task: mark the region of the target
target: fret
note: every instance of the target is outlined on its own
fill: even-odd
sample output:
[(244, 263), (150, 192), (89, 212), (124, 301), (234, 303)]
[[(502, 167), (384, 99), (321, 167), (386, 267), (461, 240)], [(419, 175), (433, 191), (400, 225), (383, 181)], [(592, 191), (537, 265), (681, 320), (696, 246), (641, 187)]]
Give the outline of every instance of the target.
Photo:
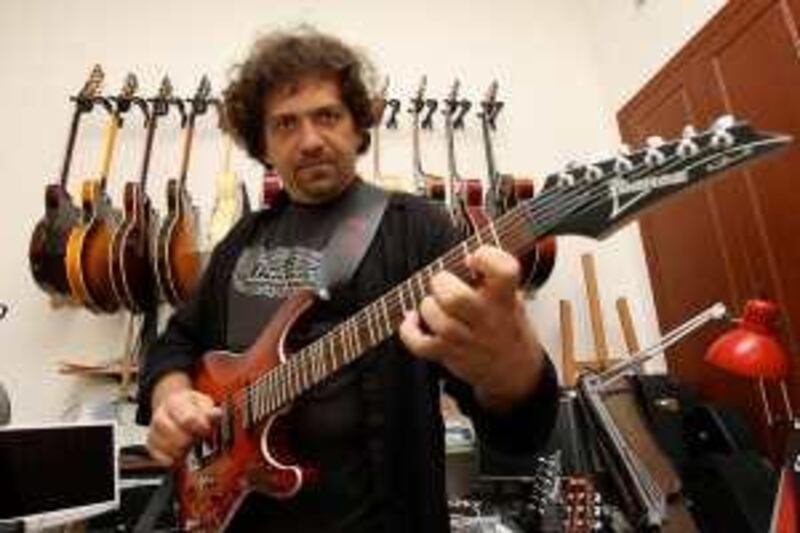
[[(301, 358), (298, 363), (300, 370), (300, 378), (301, 386), (300, 390), (301, 392), (309, 388), (309, 373), (308, 363), (305, 357)], [(305, 355), (305, 352), (302, 353)]]
[(388, 310), (388, 307), (386, 303), (386, 298), (382, 297), (380, 300), (382, 305), (382, 309), (384, 317), (384, 323), (386, 327), (386, 333), (388, 337), (391, 333), (390, 324), (391, 326), (390, 318)]
[(417, 305), (422, 301), (426, 295), (426, 292), (423, 280), (423, 273), (421, 272), (413, 277), (416, 279), (420, 295)]
[(461, 242), (462, 252), (463, 257), (465, 260), (467, 256), (468, 257), (470, 253), (470, 249), (468, 243), (468, 239)]
[(251, 384), (246, 384), (244, 390), (244, 397), (242, 405), (242, 427), (245, 429), (249, 429), (251, 426)]
[(332, 372), (336, 369), (334, 349), (335, 349), (334, 340), (333, 335), (329, 334), (327, 336), (329, 340), (329, 357), (328, 361), (329, 365), (327, 369), (328, 372)]
[(339, 327), (340, 344), (342, 349), (342, 356), (339, 364), (338, 364), (337, 368), (343, 365), (347, 358), (347, 350), (345, 334), (345, 328)]
[(444, 271), (445, 269), (444, 261), (443, 257), (439, 257), (436, 262), (436, 266), (439, 272), (440, 271)]
[(367, 327), (369, 332), (370, 340), (370, 345), (373, 346), (377, 345), (376, 337), (373, 330), (372, 319), (372, 305), (365, 308), (365, 312), (367, 320)]
[(497, 248), (503, 249), (503, 247), (498, 236), (495, 225), (493, 220), (488, 222), (488, 227), (491, 235)]
[(355, 337), (356, 345), (356, 353), (360, 354), (364, 351), (361, 339), (360, 331), (357, 320), (359, 316), (358, 314), (354, 317), (352, 325)]
[(406, 308), (403, 291), (403, 284), (399, 284), (396, 289), (396, 291), (399, 295), (399, 301), (402, 312), (405, 314), (407, 310)]
[(284, 405), (288, 400), (288, 380), (286, 374), (286, 370), (285, 365), (282, 365), (279, 367), (282, 371), (277, 378), (279, 381), (280, 385), (279, 404)]
[(267, 376), (266, 383), (267, 387), (261, 387), (260, 394), (260, 410), (261, 408), (260, 416), (264, 416), (267, 412), (272, 412), (276, 407), (275, 403), (276, 399), (275, 376), (276, 373), (273, 369)]
[(318, 382), (319, 378), (319, 341), (313, 343), (310, 347), (312, 351), (311, 358), (311, 367), (312, 381), (314, 384)]

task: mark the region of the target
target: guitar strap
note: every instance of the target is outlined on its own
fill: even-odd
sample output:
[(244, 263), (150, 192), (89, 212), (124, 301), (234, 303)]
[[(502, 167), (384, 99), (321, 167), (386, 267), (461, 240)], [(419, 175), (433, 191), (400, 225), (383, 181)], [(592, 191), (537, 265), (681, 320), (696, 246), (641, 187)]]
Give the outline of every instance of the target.
[(329, 289), (337, 285), (343, 285), (351, 279), (364, 257), (376, 234), (388, 202), (388, 195), (385, 190), (365, 182), (360, 182), (354, 191), (345, 198), (340, 212), (343, 219), (329, 240), (323, 252), (322, 286)]

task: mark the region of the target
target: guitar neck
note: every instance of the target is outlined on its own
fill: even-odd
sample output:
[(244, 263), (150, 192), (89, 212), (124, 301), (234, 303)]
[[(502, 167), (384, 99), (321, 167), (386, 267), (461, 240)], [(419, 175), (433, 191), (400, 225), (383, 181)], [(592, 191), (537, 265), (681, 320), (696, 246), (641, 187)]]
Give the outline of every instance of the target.
[(80, 119), (83, 112), (80, 102), (77, 102), (72, 118), (64, 157), (59, 182), (62, 189), (66, 188), (70, 168), (76, 139), (79, 128)]
[(140, 176), (140, 184), (142, 191), (146, 191), (146, 184), (149, 173), (149, 164), (151, 159), (153, 142), (157, 125), (158, 115), (154, 112), (151, 117), (148, 126), (147, 134)]
[(414, 176), (417, 187), (424, 191), (424, 182), (423, 182), (425, 174), (422, 167), (420, 149), (420, 112), (415, 109), (413, 118), (412, 141), (412, 146), (413, 168)]
[(193, 113), (189, 116), (187, 128), (184, 140), (181, 165), (179, 177), (179, 183), (181, 190), (185, 187), (187, 178), (193, 140), (195, 125), (195, 114)]
[(104, 138), (103, 151), (101, 156), (100, 175), (99, 179), (102, 190), (105, 190), (112, 162), (114, 149), (116, 142), (121, 122), (121, 118), (118, 113), (114, 113), (110, 118), (106, 127)]
[(482, 115), (481, 113), (481, 122), (487, 166), (487, 172), (490, 185), (490, 189), (495, 190), (499, 185), (498, 174), (496, 166), (491, 135), (491, 129), (489, 124), (489, 120), (487, 116), (489, 112), (489, 107), (486, 106)]

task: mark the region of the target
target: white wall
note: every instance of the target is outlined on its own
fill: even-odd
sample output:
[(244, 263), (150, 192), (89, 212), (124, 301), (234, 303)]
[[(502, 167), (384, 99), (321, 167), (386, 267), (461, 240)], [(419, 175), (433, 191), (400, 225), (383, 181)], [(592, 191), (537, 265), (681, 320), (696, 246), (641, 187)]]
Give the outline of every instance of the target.
[[(545, 175), (572, 159), (585, 158), (614, 146), (618, 139), (613, 118), (618, 94), (626, 94), (638, 63), (614, 66), (616, 74), (606, 72), (622, 42), (598, 45), (595, 29), (611, 20), (621, 32), (633, 33), (616, 16), (625, 18), (624, 1), (615, 1), (614, 14), (601, 13), (609, 1), (562, 2), (557, 0), (469, 2), (415, 0), (390, 9), (382, 2), (262, 1), (217, 2), (141, 0), (137, 2), (8, 0), (0, 4), (0, 107), (6, 126), (0, 133), (0, 175), (5, 176), (6, 193), (0, 196), (0, 210), (5, 216), (1, 238), (7, 252), (0, 259), (0, 299), (13, 307), (0, 329), (0, 346), (7, 347), (0, 359), (0, 378), (9, 388), (14, 405), (14, 421), (27, 422), (57, 419), (92, 389), (87, 382), (56, 374), (56, 361), (66, 358), (102, 359), (120, 354), (125, 322), (124, 316), (94, 316), (82, 309), (52, 309), (29, 275), (26, 254), (31, 229), (42, 213), (42, 189), (59, 171), (70, 111), (65, 96), (79, 87), (92, 64), (99, 61), (106, 69), (109, 91), (116, 91), (126, 71), (136, 71), (145, 90), (154, 90), (162, 74), (169, 73), (178, 92), (191, 93), (201, 72), (210, 74), (214, 87), (222, 86), (228, 67), (242, 57), (258, 31), (308, 21), (364, 48), (393, 82), (391, 94), (408, 99), (422, 74), (429, 74), (429, 91), (442, 98), (455, 75), (463, 80), (465, 94), (477, 100), (494, 77), (508, 106), (501, 117), (496, 154), (503, 171)], [(658, 332), (637, 229), (631, 226), (599, 246), (581, 238), (563, 238), (555, 274), (532, 305), (542, 340), (558, 359), (558, 298), (570, 298), (576, 306), (579, 352), (590, 351), (590, 335), (577, 253), (596, 249), (611, 347), (616, 352), (623, 346), (612, 305), (617, 296), (628, 296), (643, 341), (653, 340)], [(213, 198), (213, 178), (220, 165), (221, 144), (210, 122), (201, 124), (190, 173), (190, 190), (207, 214)], [(176, 173), (180, 134), (174, 125), (165, 123), (158, 135), (150, 185), (151, 195), (163, 204), (163, 184)], [(129, 127), (123, 133), (110, 184), (111, 194), (118, 199), (123, 181), (137, 175), (143, 135)], [(74, 193), (80, 180), (94, 173), (103, 117), (87, 120), (77, 147), (71, 182)], [(404, 112), (400, 131), (384, 133), (383, 171), (388, 174), (410, 173), (409, 124)], [(467, 176), (484, 172), (478, 124), (473, 116), (466, 132), (459, 137), (460, 171)], [(427, 170), (445, 173), (444, 145), (440, 129), (425, 137), (424, 154)], [(234, 164), (256, 194), (259, 170), (238, 154)], [(665, 24), (683, 20), (678, 15)]]

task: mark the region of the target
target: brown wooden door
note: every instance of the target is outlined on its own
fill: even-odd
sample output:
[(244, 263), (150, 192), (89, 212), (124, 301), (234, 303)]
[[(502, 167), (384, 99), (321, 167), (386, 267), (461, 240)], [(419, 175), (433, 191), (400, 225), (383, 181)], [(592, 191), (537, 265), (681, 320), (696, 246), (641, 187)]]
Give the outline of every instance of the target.
[[(780, 155), (743, 170), (731, 171), (727, 176), (641, 217), (641, 230), (661, 328), (667, 330), (715, 300), (723, 300), (737, 316), (748, 298), (759, 296), (777, 300), (783, 312), (782, 341), (794, 356), (800, 356), (800, 151), (797, 143)], [(760, 129), (790, 133), (800, 140), (800, 49), (796, 21), (800, 13), (800, 0), (731, 0), (617, 115), (623, 139), (634, 146), (653, 133), (671, 137), (680, 133), (683, 124), (690, 122), (705, 128), (718, 116), (727, 113), (747, 120)], [(781, 437), (767, 431), (755, 383), (720, 372), (702, 360), (706, 347), (724, 328), (711, 328), (669, 352), (669, 370), (683, 382), (693, 385), (706, 397), (742, 411), (754, 427), (766, 452), (779, 456)], [(789, 382), (793, 403), (800, 406), (800, 364), (795, 360)], [(771, 403), (776, 409), (782, 406), (776, 387), (771, 387)]]

